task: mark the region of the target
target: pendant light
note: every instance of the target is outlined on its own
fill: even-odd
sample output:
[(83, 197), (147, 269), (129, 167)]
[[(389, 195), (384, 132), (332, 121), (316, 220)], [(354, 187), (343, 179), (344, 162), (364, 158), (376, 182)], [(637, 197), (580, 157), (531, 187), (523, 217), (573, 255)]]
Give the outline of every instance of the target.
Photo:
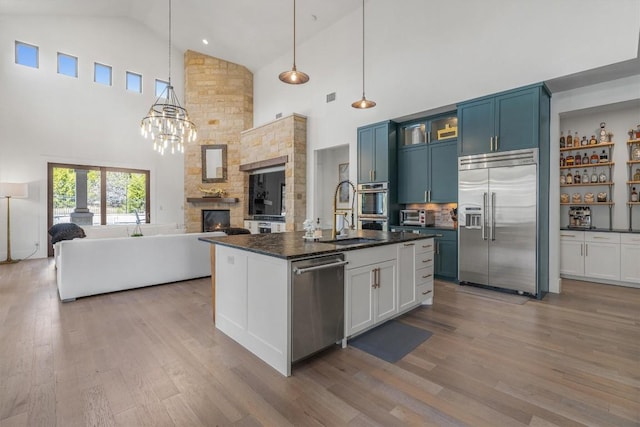
[(151, 138), (153, 141), (154, 150), (163, 155), (165, 151), (170, 148), (172, 154), (176, 152), (184, 153), (184, 146), (185, 142), (194, 142), (197, 136), (196, 128), (195, 124), (191, 121), (185, 108), (181, 106), (171, 83), (171, 0), (169, 0), (169, 73), (168, 84), (152, 106), (146, 116), (142, 119), (141, 126), (141, 134), (146, 138)]
[(354, 108), (361, 109), (366, 109), (371, 108), (376, 106), (375, 102), (371, 100), (367, 100), (365, 96), (365, 17), (364, 0), (362, 2), (362, 98), (350, 105)]
[(296, 38), (295, 40), (296, 32), (296, 2), (297, 1), (293, 0), (293, 66), (291, 70), (283, 72), (279, 74), (279, 79), (283, 82), (289, 84), (303, 84), (309, 81), (309, 76), (305, 73), (297, 70), (296, 65)]

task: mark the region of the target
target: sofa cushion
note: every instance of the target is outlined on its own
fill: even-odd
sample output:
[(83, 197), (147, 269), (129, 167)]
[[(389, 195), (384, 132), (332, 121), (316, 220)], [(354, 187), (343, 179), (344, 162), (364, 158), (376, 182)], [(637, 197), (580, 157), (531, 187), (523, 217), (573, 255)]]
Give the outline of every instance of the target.
[(86, 237), (84, 230), (76, 224), (72, 223), (59, 223), (61, 224), (56, 224), (49, 228), (48, 233), (51, 237), (51, 243), (54, 244), (60, 241), (65, 240), (71, 240), (75, 238), (82, 238)]

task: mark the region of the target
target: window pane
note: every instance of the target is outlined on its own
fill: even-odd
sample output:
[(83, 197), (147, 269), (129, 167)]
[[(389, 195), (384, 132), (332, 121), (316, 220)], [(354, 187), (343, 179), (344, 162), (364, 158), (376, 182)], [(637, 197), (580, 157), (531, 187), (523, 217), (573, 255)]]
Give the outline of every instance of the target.
[(130, 91), (141, 93), (142, 91), (142, 76), (131, 72), (126, 72), (126, 89)]
[(73, 56), (67, 55), (62, 53), (58, 53), (58, 73), (61, 74), (73, 77), (78, 77), (77, 64), (77, 58)]
[(164, 92), (168, 85), (168, 82), (163, 81), (159, 80), (156, 79), (155, 84), (155, 96), (158, 97), (162, 96)]
[(107, 209), (107, 224), (128, 223), (135, 223), (137, 219), (136, 212), (142, 223), (144, 223), (146, 218), (146, 174), (142, 173), (138, 173), (107, 171), (107, 187), (106, 191)]
[(78, 204), (84, 204), (93, 215), (91, 219), (92, 225), (100, 225), (100, 171), (96, 170), (90, 170), (86, 171), (87, 191), (87, 201), (81, 201), (76, 199), (76, 184), (77, 170), (73, 168), (59, 167), (53, 167), (53, 181), (52, 185), (53, 191), (53, 224), (72, 222), (78, 222), (73, 216)]
[(94, 82), (110, 86), (112, 85), (112, 68), (109, 66), (97, 63), (94, 63)]
[(39, 68), (38, 56), (39, 47), (16, 41), (15, 44), (15, 62), (18, 64), (27, 66), (35, 68)]

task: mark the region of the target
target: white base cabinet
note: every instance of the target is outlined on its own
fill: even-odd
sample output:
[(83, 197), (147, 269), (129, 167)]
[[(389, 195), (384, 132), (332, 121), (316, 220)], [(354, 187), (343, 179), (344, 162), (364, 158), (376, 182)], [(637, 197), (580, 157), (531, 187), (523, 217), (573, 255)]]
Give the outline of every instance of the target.
[(564, 230), (560, 232), (560, 272), (562, 277), (633, 287), (640, 287), (640, 234), (633, 233), (600, 232)]
[(624, 282), (628, 282), (640, 284), (640, 234), (628, 234), (621, 234), (620, 257), (620, 280)]
[(345, 272), (345, 336), (350, 337), (373, 327), (399, 314), (412, 309), (421, 304), (431, 304), (433, 300), (433, 239), (424, 239), (413, 242), (345, 252), (345, 256), (348, 262)]

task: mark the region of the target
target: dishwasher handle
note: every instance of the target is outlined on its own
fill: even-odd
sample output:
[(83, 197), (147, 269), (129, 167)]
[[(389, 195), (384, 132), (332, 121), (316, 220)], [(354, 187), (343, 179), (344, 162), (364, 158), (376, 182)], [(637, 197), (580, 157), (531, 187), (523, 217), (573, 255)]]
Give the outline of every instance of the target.
[(300, 275), (308, 272), (331, 268), (342, 266), (343, 266), (349, 263), (348, 261), (340, 261), (338, 262), (323, 264), (315, 266), (303, 268), (294, 268), (294, 272), (296, 275)]

